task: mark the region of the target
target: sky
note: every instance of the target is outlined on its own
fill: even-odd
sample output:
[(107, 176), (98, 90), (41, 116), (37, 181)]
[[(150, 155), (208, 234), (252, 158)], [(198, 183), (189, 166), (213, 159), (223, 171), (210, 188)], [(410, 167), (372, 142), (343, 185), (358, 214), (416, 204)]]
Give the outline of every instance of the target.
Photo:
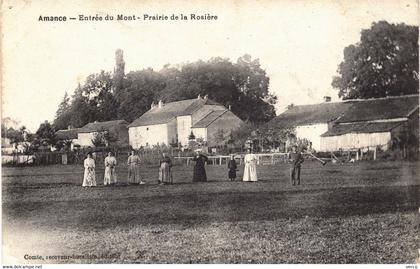
[[(411, 25), (419, 25), (418, 4), (416, 0), (346, 1), (309, 0), (247, 1), (154, 1), (107, 1), (54, 1), (4, 0), (2, 7), (2, 117), (12, 117), (33, 132), (46, 120), (52, 121), (65, 92), (72, 94), (78, 83), (83, 83), (88, 75), (103, 70), (112, 71), (115, 64), (115, 49), (123, 49), (126, 66), (126, 73), (150, 67), (158, 71), (166, 64), (174, 65), (219, 57), (228, 58), (234, 62), (244, 54), (250, 54), (254, 59), (258, 58), (270, 79), (269, 91), (278, 97), (276, 108), (277, 114), (283, 112), (288, 104), (308, 104), (322, 102), (323, 96), (331, 96), (333, 101), (339, 100), (336, 90), (330, 86), (339, 64), (343, 59), (343, 48), (360, 40), (360, 30), (369, 28), (373, 22), (385, 20), (391, 23), (405, 23)], [(116, 21), (117, 14), (132, 15), (143, 18), (143, 14), (156, 15), (216, 15), (218, 20), (186, 20)], [(81, 15), (104, 16), (108, 14), (114, 16), (114, 21), (82, 21), (69, 19)], [(51, 22), (39, 21), (39, 16), (67, 16), (67, 22)]]

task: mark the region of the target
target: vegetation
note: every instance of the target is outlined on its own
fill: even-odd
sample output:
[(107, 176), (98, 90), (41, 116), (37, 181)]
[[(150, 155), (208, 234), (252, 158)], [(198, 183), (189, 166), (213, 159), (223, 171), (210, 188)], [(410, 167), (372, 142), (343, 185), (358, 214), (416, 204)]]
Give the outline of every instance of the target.
[[(95, 259), (71, 259), (36, 261), (31, 263), (387, 263), (412, 264), (418, 256), (418, 237), (419, 233), (418, 210), (419, 169), (417, 163), (401, 162), (366, 162), (351, 164), (322, 166), (317, 162), (305, 161), (302, 170), (303, 186), (291, 187), (289, 180), (289, 165), (283, 164), (258, 166), (257, 171), (260, 181), (256, 183), (230, 182), (227, 178), (227, 168), (223, 165), (206, 165), (209, 183), (191, 184), (193, 166), (176, 166), (172, 168), (175, 185), (157, 186), (158, 171), (157, 162), (152, 166), (143, 166), (140, 170), (146, 185), (125, 187), (127, 172), (124, 162), (116, 167), (120, 186), (109, 188), (102, 187), (103, 162), (97, 162), (97, 178), (99, 187), (90, 189), (80, 189), (84, 168), (80, 165), (15, 168), (5, 168), (2, 187), (3, 211), (3, 244), (8, 251), (2, 254), (4, 263), (11, 255), (16, 258), (11, 262), (23, 261), (24, 254), (53, 255), (97, 255)], [(237, 178), (242, 177), (243, 165), (240, 165)]]
[(418, 93), (419, 75), (419, 56), (418, 37), (419, 31), (418, 26), (410, 26), (403, 24), (391, 24), (385, 21), (381, 21), (373, 23), (370, 29), (362, 30), (360, 42), (350, 45), (344, 49), (344, 59), (338, 68), (339, 76), (334, 77), (331, 85), (339, 91), (339, 96), (345, 99), (368, 98), (375, 98), (389, 96), (395, 96)]
[(261, 67), (258, 59), (253, 59), (248, 54), (238, 59), (236, 63), (232, 63), (229, 59), (213, 58), (208, 61), (199, 61), (174, 67), (169, 65), (164, 66), (160, 71), (155, 71), (149, 68), (128, 73), (125, 77), (121, 78), (122, 67), (118, 68), (119, 79), (113, 79), (111, 72), (102, 71), (97, 74), (93, 74), (88, 77), (83, 85), (79, 85), (74, 94), (70, 99), (66, 93), (57, 111), (54, 123), (57, 129), (64, 129), (68, 126), (81, 127), (89, 122), (122, 119), (131, 122), (149, 109), (152, 102), (163, 101), (168, 102), (195, 98), (199, 95), (203, 96), (207, 95), (211, 99), (227, 107), (231, 106), (232, 111), (243, 120), (255, 123), (267, 122), (275, 116), (274, 104), (277, 98), (268, 92), (269, 78)]

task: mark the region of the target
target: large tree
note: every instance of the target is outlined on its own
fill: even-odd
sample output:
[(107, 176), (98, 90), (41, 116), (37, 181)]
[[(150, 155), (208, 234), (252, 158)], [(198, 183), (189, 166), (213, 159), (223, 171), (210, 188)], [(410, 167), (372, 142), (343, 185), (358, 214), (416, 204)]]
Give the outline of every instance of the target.
[(119, 105), (118, 110), (118, 115), (120, 119), (124, 119), (129, 122), (131, 122), (150, 109), (152, 103), (160, 93), (165, 86), (164, 76), (150, 69), (147, 69), (128, 73), (123, 82), (123, 87), (116, 95), (116, 99)]
[(71, 121), (71, 116), (72, 116), (70, 112), (71, 108), (71, 102), (70, 97), (66, 91), (65, 93), (62, 102), (60, 103), (56, 113), (56, 116), (54, 120), (54, 124), (58, 130), (67, 128)]
[(57, 140), (55, 134), (55, 129), (53, 125), (47, 121), (43, 122), (45, 123), (41, 123), (38, 129), (35, 134), (38, 139), (40, 140), (43, 145), (55, 145), (55, 144)]
[(258, 59), (253, 60), (250, 55), (245, 55), (239, 58), (235, 64), (231, 63), (229, 59), (219, 58), (213, 58), (206, 62), (201, 60), (193, 63), (183, 65), (179, 71), (166, 67), (159, 72), (164, 74), (167, 82), (165, 88), (161, 94), (168, 101), (173, 101), (191, 98), (195, 98), (199, 95), (208, 97), (226, 106), (231, 106), (233, 112), (243, 120), (256, 123), (268, 121), (275, 116), (274, 104), (277, 98), (268, 92), (269, 79), (266, 75), (265, 71), (261, 68)]
[(362, 30), (360, 42), (349, 46), (344, 49), (344, 59), (338, 68), (339, 76), (334, 77), (331, 85), (339, 90), (339, 96), (344, 99), (367, 98), (373, 98), (389, 96), (394, 96), (418, 93), (418, 78), (419, 72), (418, 57), (418, 27), (401, 24), (391, 24), (385, 21), (381, 21), (372, 24), (370, 29)]

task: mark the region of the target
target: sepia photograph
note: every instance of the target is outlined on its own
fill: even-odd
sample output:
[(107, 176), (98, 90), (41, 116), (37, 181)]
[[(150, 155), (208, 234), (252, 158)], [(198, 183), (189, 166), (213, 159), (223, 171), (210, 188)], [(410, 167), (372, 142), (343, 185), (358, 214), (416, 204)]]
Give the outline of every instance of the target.
[(156, 1), (110, 0), (100, 1), (4, 0), (1, 4), (1, 235), (2, 239), (1, 262), (3, 268), (38, 268), (68, 264), (96, 266), (100, 264), (262, 264), (291, 265), (314, 264), (398, 265), (402, 268), (416, 268), (420, 262), (419, 57), (419, 4), (417, 0), (336, 0)]

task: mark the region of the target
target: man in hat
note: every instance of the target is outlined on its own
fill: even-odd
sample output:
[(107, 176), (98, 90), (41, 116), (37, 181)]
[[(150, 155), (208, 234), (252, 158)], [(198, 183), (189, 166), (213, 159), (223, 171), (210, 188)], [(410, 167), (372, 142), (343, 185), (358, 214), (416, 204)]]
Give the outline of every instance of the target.
[(295, 145), (292, 147), (292, 151), (290, 154), (290, 158), (292, 162), (291, 175), (291, 181), (293, 186), (296, 185), (296, 181), (297, 181), (297, 185), (300, 185), (300, 177), (301, 165), (304, 161), (304, 159), (299, 148)]

